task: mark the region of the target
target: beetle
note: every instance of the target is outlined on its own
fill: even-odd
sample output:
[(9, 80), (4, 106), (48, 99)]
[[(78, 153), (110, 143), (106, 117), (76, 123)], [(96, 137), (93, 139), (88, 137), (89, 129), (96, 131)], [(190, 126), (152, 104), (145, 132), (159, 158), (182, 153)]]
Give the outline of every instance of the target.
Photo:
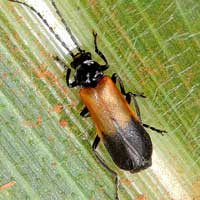
[[(97, 35), (93, 30), (94, 43), (95, 51), (100, 58), (105, 62), (101, 65), (93, 59), (91, 53), (81, 49), (77, 41), (71, 32), (64, 19), (60, 13), (54, 1), (50, 0), (52, 4), (78, 50), (78, 51), (75, 55), (54, 31), (53, 29), (37, 10), (28, 4), (15, 0), (8, 0), (10, 1), (22, 4), (30, 9), (38, 16), (54, 35), (64, 48), (68, 51), (72, 58), (72, 61), (69, 68), (58, 56), (53, 56), (54, 60), (63, 66), (66, 70), (66, 82), (68, 87), (72, 88), (78, 86), (80, 87), (79, 94), (85, 106), (80, 114), (83, 117), (87, 117), (91, 116), (95, 125), (97, 132), (96, 137), (92, 145), (92, 149), (97, 159), (115, 178), (115, 199), (119, 199), (118, 194), (118, 174), (108, 166), (100, 155), (96, 150), (97, 146), (101, 140), (104, 144), (115, 164), (121, 169), (126, 170), (132, 173), (135, 173), (150, 167), (152, 163), (152, 151), (153, 149), (151, 139), (145, 128), (149, 128), (163, 135), (166, 131), (158, 129), (143, 123), (141, 119), (139, 107), (135, 97), (140, 97), (145, 98), (144, 93), (138, 93), (126, 92), (121, 78), (115, 73), (111, 76), (104, 75), (104, 71), (108, 69), (109, 65), (107, 60), (103, 53), (98, 49), (97, 42)], [(70, 82), (71, 67), (75, 72), (74, 75), (74, 80)], [(135, 113), (130, 106), (130, 105), (132, 98), (135, 106)], [(119, 83), (120, 89), (116, 87), (117, 82)]]

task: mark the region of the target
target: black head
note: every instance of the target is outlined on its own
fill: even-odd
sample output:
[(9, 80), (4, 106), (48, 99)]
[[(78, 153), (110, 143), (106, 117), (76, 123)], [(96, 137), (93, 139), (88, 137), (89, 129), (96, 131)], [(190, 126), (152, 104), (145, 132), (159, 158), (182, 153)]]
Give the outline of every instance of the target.
[(90, 52), (86, 52), (83, 50), (81, 50), (81, 51), (74, 55), (73, 57), (73, 61), (71, 63), (71, 67), (75, 69), (80, 65), (86, 60), (90, 60), (92, 59), (91, 54)]
[(71, 67), (75, 69), (75, 74), (74, 76), (76, 84), (77, 85), (84, 87), (95, 87), (98, 82), (103, 76), (103, 70), (104, 70), (101, 65), (99, 65), (96, 61), (92, 60), (92, 57), (90, 52), (86, 52), (83, 50), (75, 55), (74, 54), (73, 60), (71, 63)]

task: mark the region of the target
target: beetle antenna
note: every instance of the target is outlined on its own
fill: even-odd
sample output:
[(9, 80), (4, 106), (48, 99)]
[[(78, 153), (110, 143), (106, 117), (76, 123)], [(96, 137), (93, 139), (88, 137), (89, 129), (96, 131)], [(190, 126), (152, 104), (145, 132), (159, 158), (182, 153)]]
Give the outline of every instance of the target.
[(70, 28), (68, 26), (65, 20), (62, 16), (59, 10), (56, 5), (54, 0), (51, 0), (51, 2), (56, 12), (60, 18), (60, 19), (64, 26), (66, 30), (69, 34), (72, 40), (75, 44), (77, 48), (79, 51), (80, 52), (84, 51), (80, 48), (80, 47), (76, 39), (72, 33)]
[[(26, 3), (16, 0), (7, 0), (9, 1), (18, 3), (23, 5), (27, 7), (33, 11), (42, 21), (48, 28), (55, 37), (60, 43), (69, 53), (73, 58), (74, 56), (74, 55), (70, 49), (69, 49), (64, 41), (62, 41), (59, 35), (55, 33), (55, 32), (52, 27), (48, 24), (47, 20), (42, 17), (41, 13), (38, 12), (35, 8), (31, 6)], [(71, 37), (71, 33), (70, 31), (70, 35)]]

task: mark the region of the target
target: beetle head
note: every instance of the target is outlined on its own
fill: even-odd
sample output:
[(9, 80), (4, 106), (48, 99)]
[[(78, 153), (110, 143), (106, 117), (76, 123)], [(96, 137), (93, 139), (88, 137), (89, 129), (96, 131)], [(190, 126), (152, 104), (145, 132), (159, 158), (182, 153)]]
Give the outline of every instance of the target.
[(85, 61), (87, 60), (91, 60), (92, 59), (91, 54), (90, 52), (85, 52), (83, 49), (81, 52), (79, 52), (73, 57), (73, 61), (71, 63), (71, 67), (75, 69), (79, 66)]
[(101, 67), (96, 61), (92, 60), (92, 57), (90, 52), (86, 52), (83, 50), (82, 50), (73, 56), (73, 60), (71, 63), (71, 67), (75, 69), (75, 75), (74, 73), (75, 80), (78, 84), (80, 86), (87, 87), (92, 86), (92, 87), (96, 86), (96, 85), (103, 75), (103, 71)]

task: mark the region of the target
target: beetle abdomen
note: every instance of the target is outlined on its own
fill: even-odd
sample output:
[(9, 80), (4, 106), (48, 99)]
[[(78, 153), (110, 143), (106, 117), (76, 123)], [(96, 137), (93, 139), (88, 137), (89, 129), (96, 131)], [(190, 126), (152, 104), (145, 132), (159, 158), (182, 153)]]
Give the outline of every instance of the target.
[(115, 134), (110, 135), (102, 133), (103, 135), (103, 141), (114, 162), (119, 168), (130, 171), (134, 173), (147, 168), (147, 167), (151, 166), (152, 144), (151, 140), (149, 136), (139, 122), (135, 122), (132, 118), (129, 123), (128, 122), (126, 128), (121, 129), (120, 127), (115, 128), (120, 132), (116, 132)]

